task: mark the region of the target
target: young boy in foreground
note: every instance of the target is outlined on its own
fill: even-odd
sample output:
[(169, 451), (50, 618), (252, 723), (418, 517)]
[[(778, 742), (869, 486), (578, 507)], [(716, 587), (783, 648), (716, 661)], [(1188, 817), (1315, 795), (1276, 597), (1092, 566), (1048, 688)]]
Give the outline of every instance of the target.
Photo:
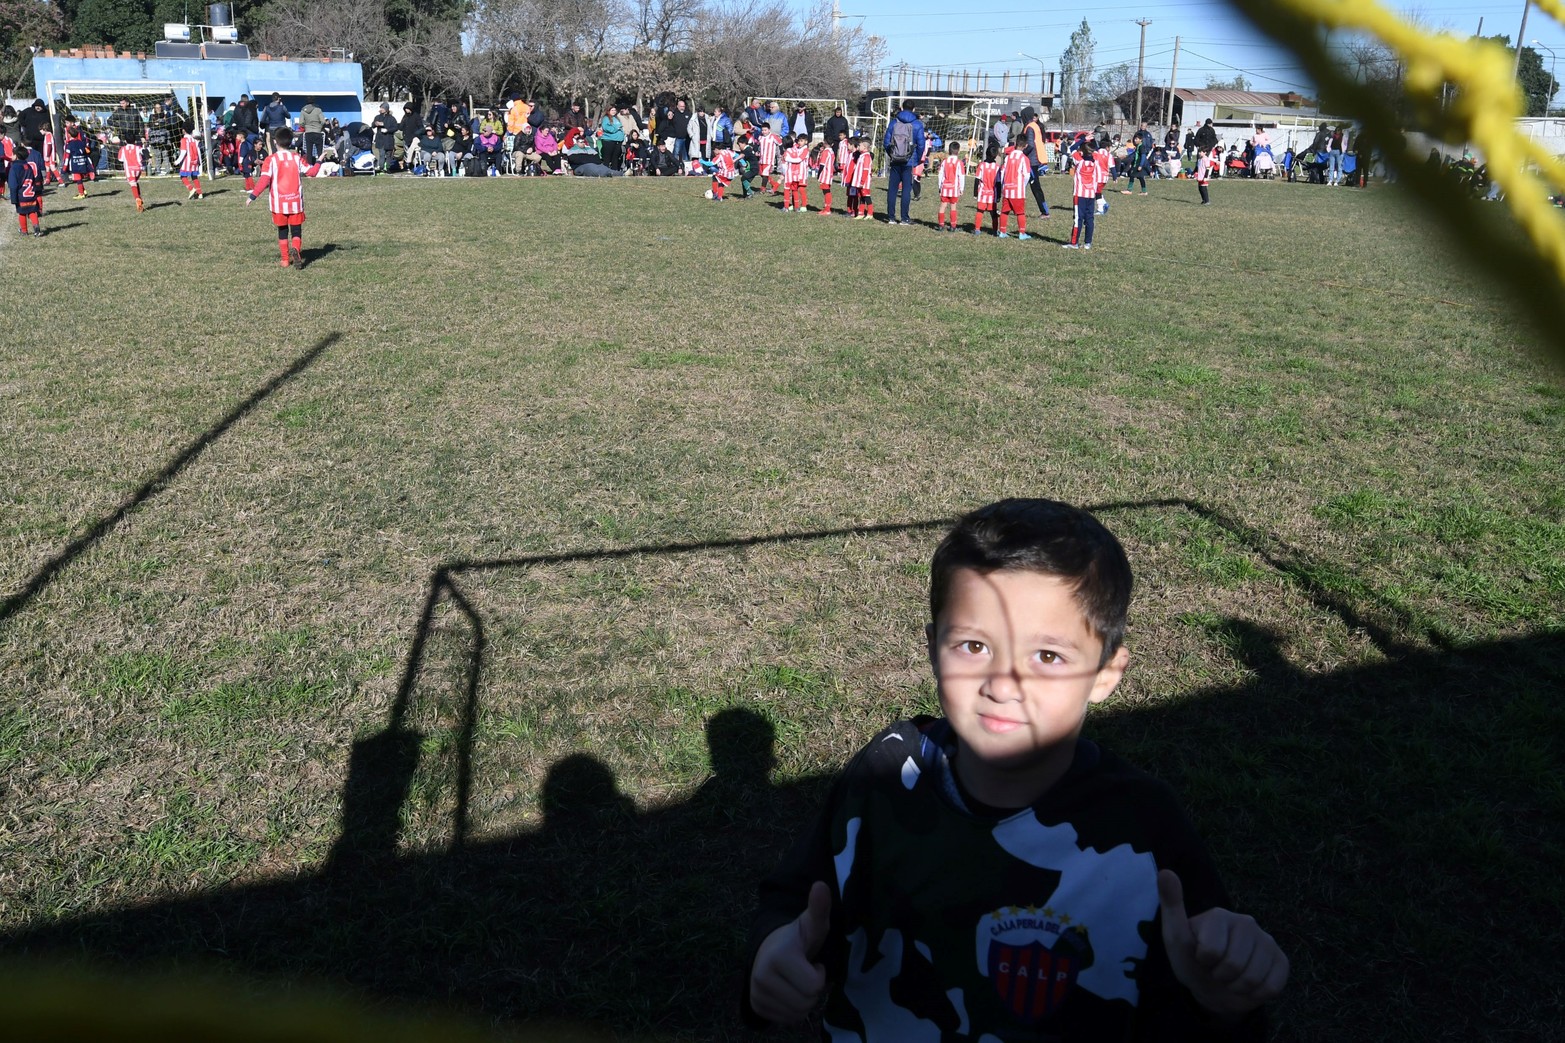
[(1230, 912), (1215, 869), (1168, 788), (1080, 736), (1086, 709), (1113, 693), (1129, 662), (1122, 640), (1133, 581), (1118, 541), (1091, 514), (1048, 500), (1006, 500), (966, 515), (943, 540), (932, 559), (928, 643), (943, 716), (899, 722), (859, 752), (837, 781), (816, 826), (760, 886), (760, 909), (753, 925), (744, 1012), (750, 1022), (801, 1022), (825, 995), (823, 1036), (835, 1040), (1193, 1040), (1258, 1038), (1265, 1030), (1259, 1008), (1281, 992), (1289, 961), (1251, 917)]

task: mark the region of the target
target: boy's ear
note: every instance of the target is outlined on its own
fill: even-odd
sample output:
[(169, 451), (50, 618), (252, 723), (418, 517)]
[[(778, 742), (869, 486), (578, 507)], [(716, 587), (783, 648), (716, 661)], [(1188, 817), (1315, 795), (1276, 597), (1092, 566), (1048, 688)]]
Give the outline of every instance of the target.
[(935, 645), (935, 640), (936, 632), (934, 622), (925, 625), (926, 650), (931, 667), (938, 674), (937, 659)]
[(1092, 689), (1088, 701), (1090, 705), (1104, 701), (1114, 692), (1121, 680), (1128, 665), (1129, 657), (1128, 649), (1122, 644), (1107, 664), (1100, 668), (1094, 680)]

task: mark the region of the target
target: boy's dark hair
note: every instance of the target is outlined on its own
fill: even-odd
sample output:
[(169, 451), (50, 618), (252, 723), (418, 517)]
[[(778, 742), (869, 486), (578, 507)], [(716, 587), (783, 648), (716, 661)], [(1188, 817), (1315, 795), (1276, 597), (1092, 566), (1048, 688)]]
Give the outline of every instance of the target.
[(293, 134), (290, 128), (283, 127), (273, 131), (273, 139), (281, 148), (291, 148), (293, 141)]
[(999, 571), (1029, 571), (1063, 578), (1073, 583), (1076, 600), (1103, 646), (1099, 667), (1107, 664), (1122, 644), (1133, 582), (1129, 562), (1119, 541), (1089, 512), (1052, 500), (1015, 498), (992, 503), (961, 517), (935, 550), (931, 565), (930, 602), (931, 620), (937, 622), (945, 605), (954, 571), (965, 568), (984, 573)]
[(997, 161), (999, 153), (999, 147), (997, 143), (991, 142), (988, 146), (985, 155), (985, 161), (991, 163)]

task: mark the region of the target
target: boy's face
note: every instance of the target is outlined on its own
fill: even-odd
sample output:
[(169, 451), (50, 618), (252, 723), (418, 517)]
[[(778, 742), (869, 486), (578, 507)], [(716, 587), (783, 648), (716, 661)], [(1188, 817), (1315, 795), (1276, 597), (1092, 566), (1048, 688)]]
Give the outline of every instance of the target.
[[(944, 610), (928, 629), (929, 651), (942, 708), (957, 737), (959, 772), (980, 800), (1006, 793), (1017, 807), (1032, 801), (1068, 767), (1088, 706), (1106, 699), (1118, 685), (1129, 657), (1123, 647), (1100, 669), (1102, 642), (1092, 631), (1068, 580), (1032, 571), (980, 572), (962, 568), (953, 573)], [(1001, 786), (984, 785), (980, 793), (979, 775)]]

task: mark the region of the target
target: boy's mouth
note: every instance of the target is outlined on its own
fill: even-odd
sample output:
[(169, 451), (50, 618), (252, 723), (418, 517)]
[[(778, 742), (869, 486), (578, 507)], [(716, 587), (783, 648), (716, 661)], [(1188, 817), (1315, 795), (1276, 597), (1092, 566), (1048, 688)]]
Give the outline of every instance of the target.
[(990, 733), (999, 734), (1010, 732), (1022, 727), (1023, 722), (1016, 720), (984, 714), (980, 714), (979, 719), (983, 728)]

